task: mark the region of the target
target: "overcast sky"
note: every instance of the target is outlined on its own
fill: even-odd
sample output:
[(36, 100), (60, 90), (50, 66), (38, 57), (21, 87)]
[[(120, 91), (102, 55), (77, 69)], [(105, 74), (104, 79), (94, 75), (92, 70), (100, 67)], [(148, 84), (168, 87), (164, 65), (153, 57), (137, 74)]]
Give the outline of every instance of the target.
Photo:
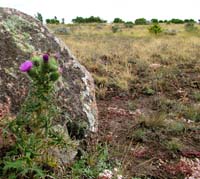
[(57, 15), (58, 19), (65, 18), (65, 22), (71, 22), (71, 20), (77, 16), (87, 17), (92, 16), (98, 16), (105, 20), (112, 21), (115, 17), (119, 17), (126, 21), (133, 21), (137, 18), (143, 17), (149, 20), (153, 18), (163, 19), (179, 18), (181, 19), (192, 18), (196, 20), (200, 19), (200, 0), (0, 0), (0, 7), (11, 7), (22, 11), (33, 16), (38, 12), (42, 14), (44, 18), (52, 18)]

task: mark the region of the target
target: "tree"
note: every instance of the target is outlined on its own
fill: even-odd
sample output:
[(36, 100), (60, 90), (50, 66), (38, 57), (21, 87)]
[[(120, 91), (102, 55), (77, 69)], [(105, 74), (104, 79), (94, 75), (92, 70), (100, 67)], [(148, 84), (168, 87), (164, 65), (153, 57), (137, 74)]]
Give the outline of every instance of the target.
[(39, 21), (43, 23), (43, 18), (41, 14), (42, 13), (37, 12), (37, 15), (35, 15), (35, 18), (39, 20)]
[(124, 23), (125, 27), (128, 28), (132, 28), (134, 25), (135, 24), (131, 21), (128, 21)]
[(59, 24), (60, 23), (59, 20), (58, 20), (54, 18), (52, 19), (46, 19), (46, 23), (49, 24)]
[(77, 17), (74, 19), (72, 19), (72, 22), (75, 23), (105, 23), (108, 21), (103, 20), (99, 17), (89, 16), (91, 17), (85, 18), (81, 17)]
[(62, 24), (65, 24), (65, 20), (66, 19), (62, 18)]
[(197, 22), (193, 19), (186, 19), (185, 18), (184, 23), (194, 23)]
[(113, 23), (124, 23), (124, 21), (123, 20), (119, 18), (115, 18), (113, 21)]
[(144, 18), (138, 18), (140, 19), (136, 19), (135, 22), (136, 25), (146, 25), (147, 24), (147, 20)]
[(158, 19), (153, 18), (152, 20), (151, 18), (151, 22), (154, 23), (158, 23), (159, 22)]
[(170, 22), (176, 24), (183, 24), (185, 22), (183, 20), (179, 19), (171, 19)]

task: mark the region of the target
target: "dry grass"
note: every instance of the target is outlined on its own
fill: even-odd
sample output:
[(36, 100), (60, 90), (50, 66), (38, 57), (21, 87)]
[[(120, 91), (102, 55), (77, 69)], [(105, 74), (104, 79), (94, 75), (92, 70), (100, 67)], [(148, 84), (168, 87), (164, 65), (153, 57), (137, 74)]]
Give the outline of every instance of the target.
[[(125, 28), (123, 24), (118, 25), (120, 30), (114, 34), (112, 31), (112, 24), (82, 24), (80, 25), (64, 25), (64, 27), (68, 27), (71, 31), (70, 35), (61, 35), (57, 37), (62, 39), (80, 61), (92, 74), (95, 80), (99, 109), (99, 124), (100, 132), (99, 137), (111, 144), (109, 147), (111, 157), (120, 161), (122, 165), (122, 171), (126, 174), (128, 179), (134, 176), (160, 178), (177, 178), (179, 170), (174, 166), (175, 173), (172, 174), (167, 170), (171, 164), (166, 164), (161, 161), (165, 160), (175, 164), (181, 156), (180, 150), (185, 150), (188, 152), (198, 153), (200, 141), (199, 134), (199, 100), (200, 78), (200, 30), (193, 32), (186, 32), (184, 25), (162, 24), (162, 29), (176, 30), (176, 35), (167, 35), (163, 33), (157, 36), (153, 35), (148, 32), (148, 26), (135, 26), (132, 28)], [(49, 26), (53, 30), (59, 26)], [(138, 146), (142, 146), (136, 151), (132, 151)]]
[[(107, 24), (94, 24), (90, 25), (64, 25), (71, 29), (71, 35), (65, 35), (59, 36), (70, 48), (73, 53), (80, 61), (94, 76), (98, 84), (100, 82), (99, 78), (107, 78), (103, 83), (98, 85), (98, 89), (103, 88), (108, 90), (117, 89), (121, 91), (129, 92), (133, 86), (132, 82), (140, 81), (145, 76), (151, 75), (155, 77), (158, 73), (154, 71), (158, 68), (166, 68), (171, 69), (178, 64), (183, 63), (188, 63), (194, 61), (199, 62), (200, 51), (199, 50), (200, 45), (199, 32), (191, 33), (186, 32), (183, 25), (162, 25), (162, 29), (174, 29), (177, 31), (177, 35), (173, 36), (162, 34), (158, 36), (152, 35), (148, 32), (148, 26), (135, 26), (132, 28), (125, 28), (122, 24), (120, 25), (121, 31), (113, 34), (111, 28), (112, 25)], [(57, 28), (57, 26), (50, 26), (51, 30)], [(155, 79), (150, 79), (151, 81)]]

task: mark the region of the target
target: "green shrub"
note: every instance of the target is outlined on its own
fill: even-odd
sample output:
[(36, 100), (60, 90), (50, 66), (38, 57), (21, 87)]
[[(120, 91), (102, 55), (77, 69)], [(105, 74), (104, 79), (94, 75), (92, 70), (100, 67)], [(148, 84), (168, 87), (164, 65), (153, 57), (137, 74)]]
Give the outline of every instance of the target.
[(154, 23), (158, 23), (159, 22), (158, 19), (151, 19), (151, 22)]
[(135, 22), (136, 25), (146, 25), (147, 24), (147, 20), (144, 18), (138, 18), (140, 19), (136, 19)]
[(46, 19), (46, 23), (49, 24), (59, 24), (60, 23), (59, 20), (55, 19)]
[(154, 24), (148, 29), (150, 33), (152, 33), (156, 35), (162, 32), (163, 31), (160, 25), (158, 24)]
[(101, 173), (104, 169), (108, 169), (111, 167), (109, 163), (107, 162), (108, 160), (108, 150), (107, 146), (96, 146), (96, 147), (95, 151), (90, 151), (90, 153), (86, 153), (78, 160), (73, 164), (71, 168), (71, 172), (70, 176), (74, 179), (87, 178), (97, 178), (100, 172)]
[(89, 16), (91, 17), (85, 18), (81, 17), (77, 17), (74, 19), (72, 19), (72, 22), (75, 23), (105, 23), (108, 21), (103, 20), (99, 17)]
[(123, 20), (119, 18), (115, 18), (113, 21), (113, 23), (124, 23), (124, 21)]
[(132, 28), (134, 26), (133, 22), (129, 21), (127, 22), (124, 23), (124, 24), (126, 28)]
[(171, 19), (170, 22), (176, 24), (183, 24), (185, 22), (183, 20), (179, 19)]
[(197, 22), (193, 19), (186, 19), (185, 18), (184, 23), (195, 23)]

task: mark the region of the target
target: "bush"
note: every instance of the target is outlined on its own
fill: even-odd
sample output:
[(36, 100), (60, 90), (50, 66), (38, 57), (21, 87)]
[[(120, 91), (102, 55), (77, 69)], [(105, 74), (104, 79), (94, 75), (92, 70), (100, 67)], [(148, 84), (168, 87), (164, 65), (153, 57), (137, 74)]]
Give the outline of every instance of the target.
[(49, 24), (59, 24), (60, 23), (59, 20), (58, 20), (54, 18), (55, 19), (46, 19), (46, 23)]
[(184, 23), (195, 23), (197, 22), (193, 19), (186, 19), (185, 18)]
[(158, 23), (159, 22), (158, 19), (151, 19), (151, 22), (154, 23)]
[(183, 24), (185, 22), (183, 20), (179, 19), (171, 19), (170, 22), (176, 24)]
[(113, 21), (113, 23), (124, 23), (124, 21), (123, 20), (119, 18), (115, 18)]
[(99, 17), (90, 16), (89, 18), (77, 17), (74, 19), (72, 19), (72, 22), (75, 23), (104, 23), (108, 22), (105, 20), (103, 20)]
[(126, 28), (132, 28), (134, 26), (133, 22), (129, 21), (127, 22), (124, 23), (124, 24)]
[(147, 20), (144, 18), (138, 18), (140, 19), (136, 19), (135, 22), (136, 25), (146, 25), (147, 24)]
[(160, 25), (159, 24), (155, 24), (153, 25), (149, 28), (149, 32), (155, 34), (156, 35), (162, 32), (163, 31)]

